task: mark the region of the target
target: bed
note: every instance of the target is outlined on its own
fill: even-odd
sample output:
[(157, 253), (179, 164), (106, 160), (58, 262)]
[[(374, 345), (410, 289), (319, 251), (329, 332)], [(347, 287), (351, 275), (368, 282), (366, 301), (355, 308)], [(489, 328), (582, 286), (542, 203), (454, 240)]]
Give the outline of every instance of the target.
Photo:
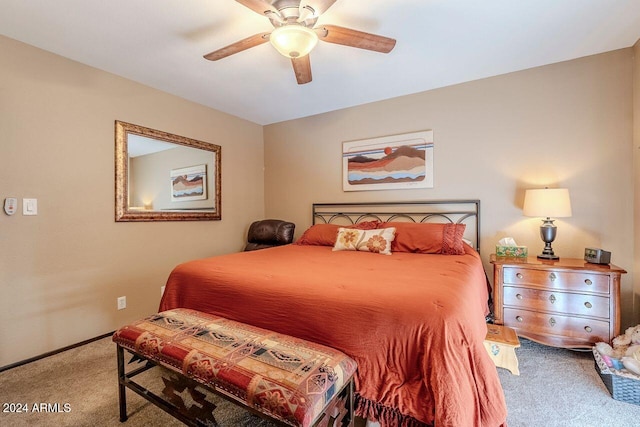
[[(161, 311), (181, 307), (199, 310), (333, 347), (351, 356), (359, 364), (356, 379), (356, 413), (383, 426), (500, 426), (506, 422), (506, 405), (496, 369), (483, 346), (489, 295), (485, 274), (478, 252), (480, 231), (479, 200), (447, 201), (385, 204), (314, 204), (312, 210), (313, 223), (294, 244), (257, 251), (238, 253), (191, 261), (177, 266), (169, 276), (160, 306)], [(352, 248), (355, 239), (362, 243), (360, 248)]]

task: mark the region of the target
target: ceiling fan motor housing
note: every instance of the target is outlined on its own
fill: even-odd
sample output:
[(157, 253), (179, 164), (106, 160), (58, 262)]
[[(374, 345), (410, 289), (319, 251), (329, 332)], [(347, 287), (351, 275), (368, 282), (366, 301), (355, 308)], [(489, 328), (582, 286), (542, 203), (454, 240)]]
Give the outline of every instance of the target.
[(317, 19), (314, 8), (308, 5), (301, 6), (301, 0), (277, 0), (272, 3), (272, 9), (264, 11), (264, 13), (270, 20), (275, 27), (296, 23), (309, 28), (313, 27)]

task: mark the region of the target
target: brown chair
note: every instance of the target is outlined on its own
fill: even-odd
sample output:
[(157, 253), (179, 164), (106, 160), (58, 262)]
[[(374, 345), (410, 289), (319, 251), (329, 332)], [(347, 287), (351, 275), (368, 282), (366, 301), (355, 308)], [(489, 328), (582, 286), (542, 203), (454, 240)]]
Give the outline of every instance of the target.
[(294, 235), (295, 224), (283, 220), (267, 219), (253, 222), (249, 228), (248, 235), (248, 242), (244, 250), (249, 251), (268, 248), (292, 243)]

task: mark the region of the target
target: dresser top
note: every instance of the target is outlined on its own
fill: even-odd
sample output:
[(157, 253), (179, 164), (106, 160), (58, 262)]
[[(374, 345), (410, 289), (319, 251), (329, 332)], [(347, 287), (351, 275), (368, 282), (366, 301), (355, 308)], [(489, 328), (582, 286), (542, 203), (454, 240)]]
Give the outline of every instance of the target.
[(511, 257), (498, 257), (494, 254), (491, 254), (490, 261), (492, 264), (513, 266), (521, 266), (529, 268), (542, 269), (568, 269), (597, 271), (603, 273), (609, 273), (613, 272), (623, 274), (627, 271), (613, 264), (594, 264), (586, 262), (584, 259), (568, 258), (561, 258), (558, 260), (543, 260), (536, 257), (519, 258)]

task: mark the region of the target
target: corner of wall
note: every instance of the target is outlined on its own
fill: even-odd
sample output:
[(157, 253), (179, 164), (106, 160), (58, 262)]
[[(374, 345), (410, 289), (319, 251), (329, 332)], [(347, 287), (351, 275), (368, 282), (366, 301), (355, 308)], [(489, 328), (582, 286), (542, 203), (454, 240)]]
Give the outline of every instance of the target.
[(640, 38), (633, 47), (633, 130), (634, 174), (634, 257), (634, 300), (633, 309), (637, 323), (640, 323)]

